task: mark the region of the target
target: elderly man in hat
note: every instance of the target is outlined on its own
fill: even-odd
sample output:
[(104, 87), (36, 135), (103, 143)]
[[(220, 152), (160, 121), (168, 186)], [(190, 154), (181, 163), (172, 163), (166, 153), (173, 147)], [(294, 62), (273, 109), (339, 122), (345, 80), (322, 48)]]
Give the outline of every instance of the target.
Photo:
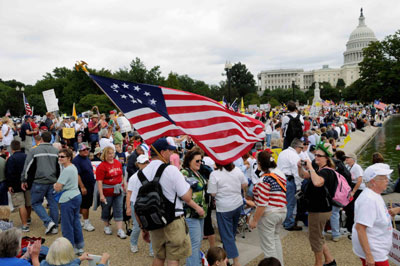
[(357, 156), (353, 153), (349, 153), (345, 155), (345, 161), (347, 169), (349, 170), (351, 174), (352, 184), (349, 185), (352, 187), (351, 195), (355, 199), (349, 203), (345, 208), (347, 218), (346, 221), (346, 227), (349, 232), (353, 232), (352, 231), (354, 220), (354, 203), (365, 187), (365, 185), (363, 182), (363, 170), (361, 166), (357, 162)]
[(98, 134), (100, 130), (100, 125), (99, 116), (96, 114), (95, 114), (91, 116), (91, 120), (88, 124), (89, 138), (89, 140), (91, 144), (91, 152), (94, 152), (96, 146), (96, 142), (100, 141), (99, 140), (99, 136)]
[(90, 223), (89, 218), (89, 209), (92, 205), (93, 201), (93, 195), (95, 183), (95, 180), (93, 171), (93, 167), (89, 158), (89, 154), (90, 148), (86, 143), (80, 143), (78, 147), (79, 154), (72, 160), (72, 162), (78, 170), (78, 182), (79, 186), (82, 196), (82, 202), (80, 208), (80, 212), (82, 215), (84, 220), (83, 225), (83, 229), (90, 232), (95, 230), (94, 226)]

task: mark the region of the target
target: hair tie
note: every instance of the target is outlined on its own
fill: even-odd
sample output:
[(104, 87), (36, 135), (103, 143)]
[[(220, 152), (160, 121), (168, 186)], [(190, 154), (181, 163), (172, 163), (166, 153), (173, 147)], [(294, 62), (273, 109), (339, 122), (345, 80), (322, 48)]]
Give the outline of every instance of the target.
[(274, 162), (274, 159), (271, 155), (270, 160), (270, 162)]

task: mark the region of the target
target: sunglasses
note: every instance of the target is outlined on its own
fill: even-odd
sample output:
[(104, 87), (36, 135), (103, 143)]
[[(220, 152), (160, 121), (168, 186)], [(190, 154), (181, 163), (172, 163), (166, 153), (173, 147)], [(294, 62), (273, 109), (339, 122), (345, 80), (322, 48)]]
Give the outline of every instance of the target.
[(202, 162), (202, 160), (197, 160), (194, 162), (198, 163)]
[(315, 153), (315, 157), (320, 157), (318, 158), (324, 157), (328, 157), (326, 155), (316, 154)]
[(60, 155), (60, 156), (57, 157), (59, 158), (66, 158), (67, 156)]

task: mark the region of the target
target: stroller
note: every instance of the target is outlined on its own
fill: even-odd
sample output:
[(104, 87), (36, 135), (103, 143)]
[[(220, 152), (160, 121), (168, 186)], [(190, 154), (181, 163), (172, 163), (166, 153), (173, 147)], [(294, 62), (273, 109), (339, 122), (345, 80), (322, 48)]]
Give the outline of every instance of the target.
[(242, 238), (245, 238), (245, 232), (251, 232), (250, 227), (249, 229), (248, 221), (253, 210), (253, 208), (247, 206), (246, 201), (247, 200), (243, 199), (244, 204), (239, 218), (237, 230), (237, 234), (241, 235)]

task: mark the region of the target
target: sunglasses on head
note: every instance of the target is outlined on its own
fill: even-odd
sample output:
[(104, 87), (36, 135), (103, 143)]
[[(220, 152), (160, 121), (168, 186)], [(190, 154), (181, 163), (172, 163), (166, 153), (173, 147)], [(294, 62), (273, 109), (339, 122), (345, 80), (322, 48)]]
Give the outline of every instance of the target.
[(324, 157), (328, 157), (326, 155), (316, 154), (315, 153), (315, 157), (321, 157), (319, 158)]

